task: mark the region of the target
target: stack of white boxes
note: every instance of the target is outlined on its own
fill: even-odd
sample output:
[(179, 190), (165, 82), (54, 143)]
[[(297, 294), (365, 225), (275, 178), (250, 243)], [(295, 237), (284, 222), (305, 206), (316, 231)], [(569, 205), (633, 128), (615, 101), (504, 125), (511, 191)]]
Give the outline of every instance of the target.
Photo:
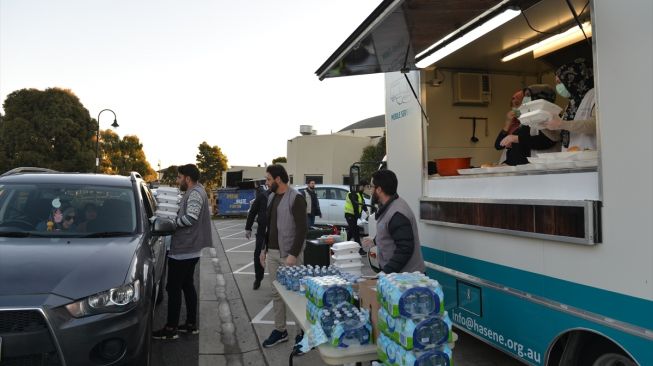
[(357, 242), (351, 241), (347, 241), (333, 244), (331, 248), (334, 254), (331, 257), (331, 264), (335, 266), (338, 270), (360, 276), (362, 273), (362, 268), (363, 264), (361, 260), (361, 256), (359, 253), (360, 246)]
[(175, 219), (179, 210), (179, 204), (181, 200), (178, 188), (172, 187), (160, 187), (154, 192), (157, 203), (157, 209), (155, 213), (156, 217)]

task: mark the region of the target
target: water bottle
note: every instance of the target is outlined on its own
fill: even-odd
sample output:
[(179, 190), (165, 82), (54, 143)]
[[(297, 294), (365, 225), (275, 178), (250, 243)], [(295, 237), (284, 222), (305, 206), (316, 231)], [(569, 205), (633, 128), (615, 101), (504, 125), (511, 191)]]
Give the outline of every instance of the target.
[(406, 295), (404, 295), (404, 303), (403, 303), (405, 311), (408, 314), (416, 314), (417, 302), (417, 295), (413, 289), (414, 289), (413, 285), (408, 285), (406, 291)]
[(416, 313), (420, 315), (427, 315), (431, 313), (433, 309), (432, 308), (432, 299), (429, 293), (425, 290), (424, 291), (420, 291), (417, 295), (418, 300), (418, 304)]

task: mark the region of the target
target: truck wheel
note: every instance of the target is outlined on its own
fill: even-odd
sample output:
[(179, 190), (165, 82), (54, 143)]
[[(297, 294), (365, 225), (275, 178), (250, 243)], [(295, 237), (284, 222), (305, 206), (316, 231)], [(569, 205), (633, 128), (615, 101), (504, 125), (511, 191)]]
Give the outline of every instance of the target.
[(602, 355), (595, 360), (592, 364), (592, 366), (636, 366), (636, 364), (628, 357), (622, 354), (616, 353), (607, 353)]

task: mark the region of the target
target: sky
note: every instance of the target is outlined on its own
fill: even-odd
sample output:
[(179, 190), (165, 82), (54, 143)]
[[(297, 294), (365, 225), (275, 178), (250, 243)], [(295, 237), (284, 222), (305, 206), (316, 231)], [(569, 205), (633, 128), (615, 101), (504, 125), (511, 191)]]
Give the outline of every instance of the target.
[[(279, 156), (286, 156), (286, 142), (299, 134), (299, 125), (309, 124), (321, 134), (336, 132), (354, 122), (384, 113), (384, 80), (382, 74), (319, 80), (314, 72), (377, 6), (382, 0), (251, 0), (247, 2), (219, 0), (56, 0), (0, 0), (0, 98), (3, 103), (8, 94), (18, 89), (58, 87), (72, 89), (95, 119), (102, 109), (109, 108), (115, 112), (120, 126), (116, 131), (120, 136), (137, 135), (153, 168), (195, 162), (199, 144), (204, 141), (220, 147), (231, 165), (262, 165)], [(114, 119), (110, 112), (103, 112), (100, 119), (101, 129), (109, 128)]]

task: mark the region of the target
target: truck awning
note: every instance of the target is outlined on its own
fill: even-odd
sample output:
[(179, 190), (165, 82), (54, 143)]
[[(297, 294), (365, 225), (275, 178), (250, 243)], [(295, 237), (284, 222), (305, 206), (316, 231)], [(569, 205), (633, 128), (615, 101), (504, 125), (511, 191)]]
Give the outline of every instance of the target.
[(518, 8), (525, 10), (540, 0), (384, 0), (342, 44), (319, 68), (316, 73), (320, 80), (325, 78), (417, 69), (416, 64), (438, 50), (453, 42), (481, 24), (509, 8)]

